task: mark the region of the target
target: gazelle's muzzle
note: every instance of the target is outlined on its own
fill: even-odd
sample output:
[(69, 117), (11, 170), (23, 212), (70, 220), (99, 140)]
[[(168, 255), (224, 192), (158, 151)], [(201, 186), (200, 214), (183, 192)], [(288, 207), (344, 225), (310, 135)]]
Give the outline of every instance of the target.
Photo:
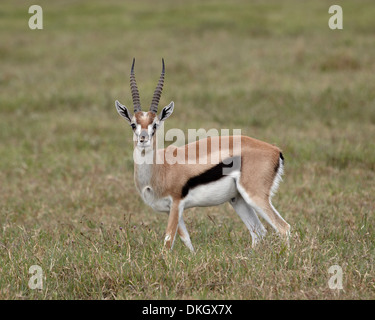
[(139, 137), (139, 142), (142, 143), (147, 143), (149, 140), (149, 136), (147, 130), (143, 129), (140, 134)]

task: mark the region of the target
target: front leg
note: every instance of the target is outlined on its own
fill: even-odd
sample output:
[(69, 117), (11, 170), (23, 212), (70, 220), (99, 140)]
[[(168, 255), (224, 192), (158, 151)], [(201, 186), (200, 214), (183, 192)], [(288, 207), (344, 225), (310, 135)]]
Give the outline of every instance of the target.
[(174, 200), (173, 201), (169, 215), (168, 222), (164, 244), (167, 249), (172, 249), (173, 247), (174, 242), (176, 234), (179, 221), (180, 213), (181, 210), (181, 214), (183, 209), (179, 207), (180, 201)]

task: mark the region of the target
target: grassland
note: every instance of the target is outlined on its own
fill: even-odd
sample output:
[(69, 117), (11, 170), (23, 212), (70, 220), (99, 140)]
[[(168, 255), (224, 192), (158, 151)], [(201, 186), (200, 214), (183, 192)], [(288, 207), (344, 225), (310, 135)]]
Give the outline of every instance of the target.
[[(44, 30), (28, 29), (28, 1), (2, 1), (0, 16), (0, 299), (375, 299), (375, 182), (375, 94), (374, 85), (375, 63), (375, 7), (372, 1), (338, 1), (344, 12), (344, 29), (333, 31), (328, 28), (328, 1), (157, 1), (39, 1), (44, 13)], [(131, 60), (137, 58), (137, 77), (143, 105), (148, 106), (160, 72), (160, 58), (165, 57), (167, 72), (161, 106), (175, 100), (175, 110), (165, 128), (218, 128), (241, 129), (242, 133), (276, 144), (282, 148), (286, 159), (285, 178), (273, 203), (293, 228), (289, 248), (270, 230), (265, 240), (253, 250), (248, 230), (229, 206), (192, 209), (185, 212), (185, 220), (197, 253), (193, 256), (178, 238), (171, 254), (162, 250), (163, 236), (168, 216), (156, 213), (142, 203), (133, 186), (131, 132), (114, 110), (115, 98), (131, 107), (128, 77)], [(30, 290), (28, 269), (33, 265), (41, 265), (45, 277), (43, 290)], [(343, 268), (343, 290), (330, 290), (328, 268), (337, 264)]]

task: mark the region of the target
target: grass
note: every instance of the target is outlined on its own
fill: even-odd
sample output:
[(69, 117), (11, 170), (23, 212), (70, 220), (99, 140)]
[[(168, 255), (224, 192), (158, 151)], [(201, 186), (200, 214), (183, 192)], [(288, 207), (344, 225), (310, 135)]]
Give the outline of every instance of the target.
[[(27, 24), (29, 18), (27, 1), (3, 1), (0, 17), (0, 142), (0, 299), (375, 299), (375, 293), (375, 201), (375, 93), (373, 87), (375, 47), (373, 43), (375, 7), (371, 1), (339, 1), (344, 13), (344, 29), (333, 31), (328, 28), (328, 7), (332, 4), (326, 1), (231, 1), (130, 1), (65, 1), (61, 3), (39, 0), (44, 12), (44, 30), (31, 31)], [(173, 252), (167, 253), (162, 248), (167, 215), (155, 213), (140, 201), (133, 183), (131, 132), (115, 111), (115, 98), (131, 107), (128, 77), (132, 56), (137, 58), (136, 72), (143, 106), (149, 105), (160, 71), (161, 57), (166, 61), (166, 81), (161, 106), (175, 100), (175, 110), (165, 128), (241, 129), (243, 133), (281, 146), (286, 159), (285, 178), (273, 203), (293, 228), (289, 249), (271, 230), (260, 245), (253, 250), (248, 230), (228, 205), (209, 208), (197, 208), (186, 211), (185, 220), (197, 253), (193, 255), (177, 240)], [(41, 266), (45, 276), (43, 290), (29, 290), (29, 268), (33, 265)], [(343, 290), (330, 290), (328, 268), (337, 264), (343, 268)]]

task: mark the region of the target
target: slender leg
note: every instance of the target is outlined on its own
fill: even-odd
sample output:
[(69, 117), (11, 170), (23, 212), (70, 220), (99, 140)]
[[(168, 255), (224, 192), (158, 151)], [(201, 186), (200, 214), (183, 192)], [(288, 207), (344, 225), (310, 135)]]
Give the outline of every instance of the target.
[(230, 201), (230, 203), (233, 207), (236, 212), (240, 217), (245, 224), (249, 231), (251, 235), (252, 239), (252, 246), (254, 247), (265, 235), (267, 231), (259, 219), (252, 207), (246, 203), (246, 202), (239, 193), (238, 196)]
[(189, 234), (187, 230), (182, 216), (181, 217), (179, 221), (177, 231), (181, 239), (188, 248), (193, 252), (195, 252), (195, 251), (192, 245)]
[(173, 247), (174, 242), (179, 222), (180, 210), (179, 205), (180, 201), (178, 201), (174, 200), (171, 207), (169, 215), (168, 222), (164, 244), (167, 249), (172, 249)]
[(184, 243), (190, 250), (191, 252), (195, 252), (191, 242), (189, 234), (187, 230), (182, 216), (181, 216), (179, 221), (178, 232), (179, 235), (181, 239)]
[(270, 200), (268, 199), (269, 200), (258, 201), (260, 209), (259, 211), (261, 215), (268, 218), (271, 222), (270, 224), (272, 225), (274, 229), (278, 231), (281, 235), (288, 237), (289, 237), (290, 233), (290, 225), (283, 219), (279, 213), (273, 206)]
[(245, 201), (250, 206), (264, 218), (274, 229), (282, 235), (289, 236), (290, 225), (286, 222), (272, 205), (269, 197), (251, 197), (242, 186), (238, 184), (237, 186), (238, 190)]

